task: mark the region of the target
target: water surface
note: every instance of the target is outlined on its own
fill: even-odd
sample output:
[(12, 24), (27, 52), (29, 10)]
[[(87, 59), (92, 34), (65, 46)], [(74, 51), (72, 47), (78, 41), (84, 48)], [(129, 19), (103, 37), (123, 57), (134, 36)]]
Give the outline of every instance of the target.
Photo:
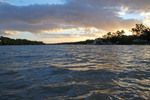
[(20, 100), (24, 99), (28, 100), (32, 99), (33, 100), (121, 100), (146, 100), (150, 99), (150, 46), (137, 46), (105, 45), (68, 45), (44, 45), (42, 46), (0, 46), (0, 100)]

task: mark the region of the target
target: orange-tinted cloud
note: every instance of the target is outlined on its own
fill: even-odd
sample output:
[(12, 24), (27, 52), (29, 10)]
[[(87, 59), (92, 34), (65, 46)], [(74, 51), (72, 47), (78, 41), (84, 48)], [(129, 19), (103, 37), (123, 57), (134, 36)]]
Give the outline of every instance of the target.
[[(84, 36), (87, 37), (91, 36), (92, 37), (100, 36), (103, 32), (114, 31), (122, 29), (128, 29), (132, 27), (137, 23), (142, 23), (142, 20), (132, 19), (124, 19), (119, 16), (121, 14), (123, 15), (129, 13), (133, 13), (137, 12), (141, 13), (146, 12), (144, 13), (149, 13), (150, 4), (150, 0), (96, 0), (66, 0), (66, 4), (56, 5), (58, 4), (52, 5), (50, 4), (40, 5), (18, 6), (12, 5), (12, 4), (1, 1), (0, 2), (0, 29), (4, 34), (5, 32), (3, 31), (10, 31), (29, 32), (35, 34), (45, 34), (45, 37), (47, 33), (51, 34), (55, 33), (55, 34), (58, 38), (60, 34), (63, 33), (62, 35), (60, 36), (68, 36), (64, 35), (63, 35), (66, 30), (67, 30), (71, 33), (69, 34), (74, 34), (73, 31), (76, 30), (75, 32), (79, 32), (78, 36), (83, 36), (83, 34), (77, 29), (81, 28), (85, 31)], [(99, 32), (95, 31), (91, 32), (87, 31), (88, 27), (89, 29), (94, 28)], [(127, 12), (121, 12), (122, 8), (123, 9)], [(1, 32), (0, 32), (1, 35), (3, 33)], [(75, 29), (71, 31), (71, 29)]]

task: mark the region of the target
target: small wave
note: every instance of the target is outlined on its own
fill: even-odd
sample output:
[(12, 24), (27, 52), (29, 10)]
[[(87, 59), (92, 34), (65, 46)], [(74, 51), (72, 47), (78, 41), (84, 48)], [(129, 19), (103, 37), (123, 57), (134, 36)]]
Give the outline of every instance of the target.
[(51, 45), (47, 45), (43, 46), (18, 46), (17, 47), (10, 46), (8, 50), (7, 46), (2, 48), (0, 55), (0, 100), (7, 100), (11, 99), (18, 100), (25, 99), (38, 100), (42, 99), (49, 100), (80, 100), (101, 100), (99, 99), (114, 100), (124, 99), (126, 100), (135, 99), (142, 100), (149, 99), (150, 89), (150, 66), (149, 68), (150, 57), (149, 46), (89, 46), (81, 46), (71, 45), (67, 46)]

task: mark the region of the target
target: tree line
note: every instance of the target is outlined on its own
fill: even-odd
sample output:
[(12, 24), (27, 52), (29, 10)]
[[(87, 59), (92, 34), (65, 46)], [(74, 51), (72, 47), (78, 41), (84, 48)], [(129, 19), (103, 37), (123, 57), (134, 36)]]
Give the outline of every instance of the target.
[(132, 35), (127, 35), (123, 34), (126, 32), (123, 30), (115, 32), (111, 33), (113, 32), (108, 32), (107, 34), (102, 36), (102, 38), (98, 38), (94, 40), (98, 40), (98, 39), (102, 41), (98, 41), (97, 44), (107, 43), (116, 44), (150, 44), (150, 28), (145, 26), (142, 24), (136, 24), (134, 29), (133, 27), (130, 31), (131, 33), (132, 31)]
[(44, 43), (40, 41), (33, 41), (25, 39), (13, 39), (6, 37), (0, 36), (0, 45), (44, 45)]
[(100, 45), (111, 44), (109, 45), (114, 44), (126, 45), (139, 44), (150, 44), (150, 28), (145, 26), (142, 24), (136, 24), (134, 29), (133, 27), (130, 31), (132, 34), (133, 35), (125, 35), (125, 31), (124, 30), (113, 32), (109, 32), (105, 35), (104, 35), (101, 37), (97, 38), (93, 40), (89, 40), (89, 39), (85, 41), (73, 42), (62, 43), (58, 43), (59, 45), (64, 44), (82, 45), (83, 43), (83, 45), (90, 44)]
[[(142, 24), (136, 24), (135, 27), (130, 30), (132, 33), (132, 35), (125, 35), (125, 31), (124, 30), (113, 32), (109, 32), (105, 35), (101, 36), (103, 37), (97, 38), (94, 40), (90, 40), (75, 42), (58, 43), (58, 45), (65, 44), (72, 44), (76, 45), (81, 44), (94, 44), (98, 45), (109, 44), (120, 44), (124, 45), (137, 44), (150, 44), (150, 28), (145, 26)], [(32, 41), (24, 39), (11, 39), (7, 37), (0, 36), (0, 45), (44, 45), (44, 43), (40, 41)]]

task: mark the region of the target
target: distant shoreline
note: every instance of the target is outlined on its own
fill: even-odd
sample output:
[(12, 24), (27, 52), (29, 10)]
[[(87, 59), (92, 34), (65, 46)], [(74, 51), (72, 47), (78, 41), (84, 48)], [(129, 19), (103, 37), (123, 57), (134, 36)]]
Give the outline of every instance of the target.
[(0, 45), (3, 45), (1, 46), (6, 45), (44, 45), (46, 44), (40, 41), (33, 41), (25, 39), (13, 39), (6, 37), (0, 36)]
[(57, 43), (46, 43), (48, 44), (41, 42), (43, 41), (33, 41), (25, 39), (11, 39), (7, 37), (0, 36), (0, 45), (150, 45), (150, 28), (148, 27), (146, 27), (142, 24), (136, 24), (136, 27), (131, 29), (133, 34), (131, 35), (125, 35), (124, 36), (125, 32), (124, 30), (113, 32), (109, 32), (105, 35), (101, 37), (103, 38), (97, 38), (93, 40), (87, 39), (89, 40), (75, 42), (71, 42)]

